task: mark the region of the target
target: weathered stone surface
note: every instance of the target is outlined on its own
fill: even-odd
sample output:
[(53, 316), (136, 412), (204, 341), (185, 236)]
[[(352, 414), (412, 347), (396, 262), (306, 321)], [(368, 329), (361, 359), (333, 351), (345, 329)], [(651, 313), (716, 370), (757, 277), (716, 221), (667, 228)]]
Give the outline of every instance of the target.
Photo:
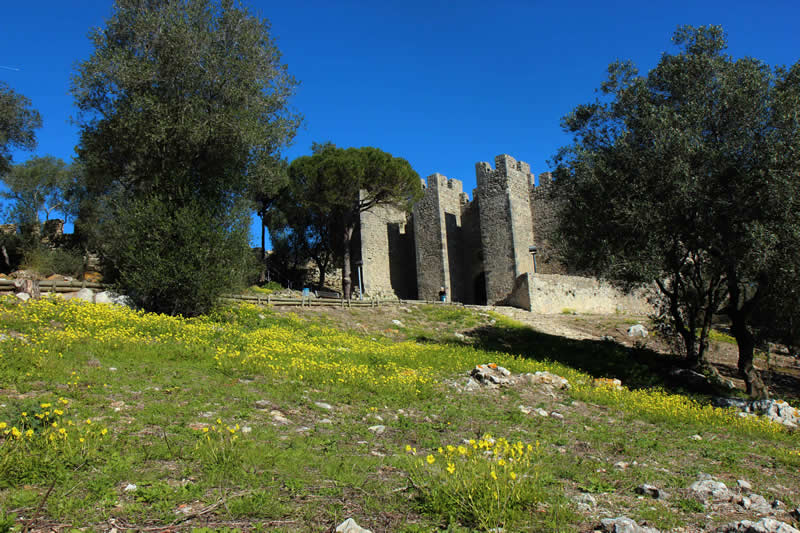
[(629, 518), (623, 516), (623, 517), (603, 519), (601, 522), (603, 530), (608, 533), (659, 533), (658, 529), (644, 526), (639, 526), (636, 522)]
[(740, 504), (744, 509), (761, 514), (767, 514), (772, 511), (772, 507), (762, 495), (751, 493), (746, 496), (742, 496)]
[(513, 382), (510, 378), (511, 372), (504, 368), (494, 363), (490, 363), (488, 364), (482, 364), (478, 365), (472, 370), (470, 374), (473, 379), (482, 385), (497, 386), (505, 386), (509, 385)]
[(745, 520), (725, 525), (717, 529), (715, 533), (800, 533), (800, 531), (790, 525), (771, 518), (763, 518), (756, 522)]
[(133, 301), (127, 295), (121, 295), (108, 291), (102, 291), (94, 295), (94, 302), (100, 304), (106, 304), (121, 305), (129, 307), (134, 307)]
[(371, 530), (366, 529), (358, 525), (358, 523), (352, 518), (348, 518), (336, 527), (335, 532), (338, 533), (371, 533)]
[(280, 411), (276, 410), (271, 410), (270, 414), (274, 422), (278, 424), (283, 425), (290, 424), (290, 420), (283, 415)]
[(669, 497), (669, 494), (653, 485), (649, 484), (643, 484), (635, 488), (635, 493), (643, 495), (648, 496), (655, 499), (665, 499)]
[(386, 426), (382, 425), (375, 425), (368, 428), (369, 431), (377, 435), (380, 435), (384, 433), (386, 429)]
[(744, 414), (758, 415), (765, 416), (771, 420), (791, 428), (796, 428), (800, 423), (800, 411), (784, 401), (771, 399), (767, 400), (755, 400), (751, 401), (737, 398), (714, 398), (712, 403), (716, 407), (739, 409)]
[(559, 389), (570, 389), (569, 381), (564, 378), (546, 371), (538, 371), (532, 374), (530, 373), (523, 374), (523, 379), (532, 384), (545, 384), (552, 385)]
[(597, 506), (597, 501), (591, 494), (587, 493), (580, 493), (572, 498), (575, 502), (580, 510), (585, 511), (589, 511), (593, 509)]
[(730, 501), (733, 497), (733, 495), (724, 483), (711, 479), (701, 479), (692, 484), (689, 489), (697, 498), (706, 501), (723, 502)]
[(515, 281), (514, 288), (508, 302), (512, 306), (543, 314), (558, 314), (569, 308), (573, 312), (608, 314), (619, 312), (643, 314), (651, 313), (652, 309), (641, 292), (624, 294), (608, 283), (591, 278), (553, 274), (535, 274), (523, 273)]
[(64, 299), (70, 300), (74, 299), (89, 302), (94, 302), (94, 293), (91, 289), (83, 288), (77, 291), (64, 293), (63, 294)]
[(15, 294), (16, 298), (17, 298), (22, 301), (26, 301), (30, 299), (30, 295), (26, 293), (22, 292), (20, 292)]
[(639, 337), (644, 338), (648, 336), (648, 331), (642, 324), (637, 324), (630, 327), (627, 331), (627, 335), (630, 337)]

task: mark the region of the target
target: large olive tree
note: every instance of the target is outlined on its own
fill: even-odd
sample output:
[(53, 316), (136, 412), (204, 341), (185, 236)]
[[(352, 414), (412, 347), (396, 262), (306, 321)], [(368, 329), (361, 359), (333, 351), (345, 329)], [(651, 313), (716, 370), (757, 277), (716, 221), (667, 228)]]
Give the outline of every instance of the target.
[[(89, 35), (95, 48), (90, 58), (78, 64), (71, 89), (81, 114), (78, 153), (85, 168), (90, 204), (106, 206), (95, 214), (101, 224), (140, 220), (135, 214), (146, 212), (165, 218), (163, 228), (181, 227), (186, 220), (170, 220), (178, 214), (195, 213), (217, 223), (197, 225), (210, 234), (204, 240), (198, 233), (187, 239), (153, 241), (171, 247), (161, 255), (172, 260), (228, 262), (221, 254), (234, 253), (228, 244), (204, 255), (193, 249), (174, 254), (174, 247), (210, 247), (213, 242), (237, 242), (244, 248), (246, 241), (213, 236), (212, 232), (239, 232), (239, 225), (246, 223), (237, 211), (250, 203), (242, 201), (280, 159), (280, 151), (292, 139), (300, 119), (288, 106), (296, 83), (281, 60), (280, 53), (272, 37), (268, 21), (256, 17), (233, 0), (117, 0), (105, 27), (96, 29)], [(119, 251), (118, 245), (101, 246), (110, 264), (125, 268), (145, 268), (147, 264), (127, 261), (111, 256)], [(148, 279), (138, 273), (120, 273), (119, 279)], [(153, 301), (140, 285), (137, 289), (143, 303)], [(122, 238), (116, 230), (98, 232), (102, 242), (103, 234)], [(192, 313), (196, 310), (168, 307), (171, 312)], [(136, 212), (125, 216), (124, 211), (136, 205)], [(204, 271), (204, 265), (197, 263), (197, 272)], [(159, 283), (170, 281), (161, 275)], [(140, 238), (131, 232), (130, 239)]]
[(560, 232), (563, 255), (574, 268), (630, 283), (657, 283), (662, 303), (693, 364), (703, 364), (712, 315), (726, 314), (739, 347), (739, 368), (750, 394), (763, 397), (767, 393), (753, 365), (755, 313), (767, 295), (776, 296), (775, 283), (797, 284), (796, 269), (785, 269), (788, 252), (800, 248), (800, 62), (788, 69), (771, 67), (754, 58), (735, 59), (725, 53), (726, 39), (721, 27), (679, 27), (672, 40), (680, 48), (677, 54), (663, 54), (657, 66), (642, 77), (630, 62), (614, 62), (595, 102), (577, 107), (564, 120), (565, 129), (574, 136), (574, 143), (557, 154), (557, 193), (561, 200)]

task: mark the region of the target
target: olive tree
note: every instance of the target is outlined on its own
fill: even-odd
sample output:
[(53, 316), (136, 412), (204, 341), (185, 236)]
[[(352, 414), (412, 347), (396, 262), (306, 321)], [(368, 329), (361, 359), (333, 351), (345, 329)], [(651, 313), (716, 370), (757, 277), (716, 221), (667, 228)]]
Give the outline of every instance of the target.
[(772, 68), (753, 57), (735, 59), (723, 52), (727, 47), (725, 34), (719, 26), (698, 27), (682, 26), (674, 34), (673, 41), (679, 48), (678, 54), (663, 54), (656, 67), (643, 77), (630, 62), (616, 62), (609, 67), (609, 78), (600, 86), (600, 96), (590, 104), (578, 106), (563, 121), (564, 129), (575, 137), (573, 145), (563, 148), (556, 157), (557, 195), (560, 199), (559, 230), (563, 257), (577, 269), (629, 284), (656, 283), (660, 293), (660, 303), (684, 345), (693, 365), (703, 365), (712, 315), (726, 314), (739, 349), (739, 368), (750, 394), (761, 397), (767, 393), (753, 363), (755, 340), (755, 312), (779, 283), (797, 283), (796, 270), (785, 269), (786, 249), (798, 249), (800, 241), (800, 66)]

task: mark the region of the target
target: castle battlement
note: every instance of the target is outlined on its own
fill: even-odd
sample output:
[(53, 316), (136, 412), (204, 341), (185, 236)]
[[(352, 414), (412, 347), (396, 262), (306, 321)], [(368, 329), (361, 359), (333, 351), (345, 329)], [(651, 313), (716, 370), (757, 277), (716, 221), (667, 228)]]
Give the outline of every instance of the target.
[(370, 216), (364, 212), (361, 221), (361, 253), (365, 286), (368, 293), (396, 294), (402, 298), (436, 300), (443, 286), (448, 300), (470, 303), (496, 303), (506, 300), (520, 275), (533, 272), (532, 246), (537, 251), (538, 273), (547, 273), (559, 267), (549, 261), (549, 228), (553, 223), (548, 189), (553, 180), (549, 173), (543, 173), (537, 187), (529, 164), (502, 153), (494, 159), (494, 167), (488, 162), (476, 162), (477, 187), (472, 191), (472, 199), (463, 189), (463, 182), (435, 172), (422, 181), (424, 193), (409, 215), (387, 209), (376, 213), (385, 216)]
[(491, 164), (487, 162), (480, 162), (476, 163), (476, 175), (477, 183), (479, 188), (489, 186), (493, 183), (514, 183), (517, 187), (521, 182), (525, 187), (532, 188), (535, 182), (535, 176), (531, 173), (529, 164), (523, 161), (519, 161), (507, 154), (501, 154), (495, 157), (495, 169), (492, 169)]
[(463, 190), (463, 182), (460, 180), (452, 178), (448, 178), (440, 173), (435, 173), (427, 177), (427, 182), (423, 179), (423, 189), (429, 189), (446, 188), (454, 191), (458, 194), (461, 194)]

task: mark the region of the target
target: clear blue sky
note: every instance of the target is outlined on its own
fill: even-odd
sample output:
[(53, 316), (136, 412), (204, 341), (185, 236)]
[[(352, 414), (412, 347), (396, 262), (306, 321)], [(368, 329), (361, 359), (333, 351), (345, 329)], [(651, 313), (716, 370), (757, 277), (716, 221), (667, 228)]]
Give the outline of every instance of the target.
[[(560, 130), (560, 118), (577, 105), (592, 100), (609, 63), (617, 59), (632, 59), (644, 73), (654, 66), (662, 52), (675, 50), (669, 39), (678, 24), (721, 24), (729, 35), (729, 53), (736, 57), (753, 56), (773, 65), (792, 64), (800, 59), (800, 2), (789, 0), (755, 2), (751, 0), (646, 2), (642, 1), (423, 1), (284, 1), (245, 0), (244, 5), (270, 21), (285, 63), (301, 84), (292, 105), (305, 116), (305, 125), (285, 155), (290, 159), (309, 153), (311, 141), (331, 141), (340, 146), (375, 146), (408, 160), (422, 177), (437, 172), (462, 180), (470, 194), (475, 185), (474, 164), (504, 152), (529, 163), (535, 174), (548, 170), (547, 160), (570, 139)], [(89, 28), (102, 25), (111, 12), (111, 0), (4, 1), (0, 25), (0, 79), (31, 99), (44, 121), (35, 155), (51, 154), (69, 161), (77, 141), (77, 130), (69, 121), (75, 113), (69, 88), (74, 63), (90, 56)], [(15, 161), (24, 161), (31, 153), (17, 153)]]

